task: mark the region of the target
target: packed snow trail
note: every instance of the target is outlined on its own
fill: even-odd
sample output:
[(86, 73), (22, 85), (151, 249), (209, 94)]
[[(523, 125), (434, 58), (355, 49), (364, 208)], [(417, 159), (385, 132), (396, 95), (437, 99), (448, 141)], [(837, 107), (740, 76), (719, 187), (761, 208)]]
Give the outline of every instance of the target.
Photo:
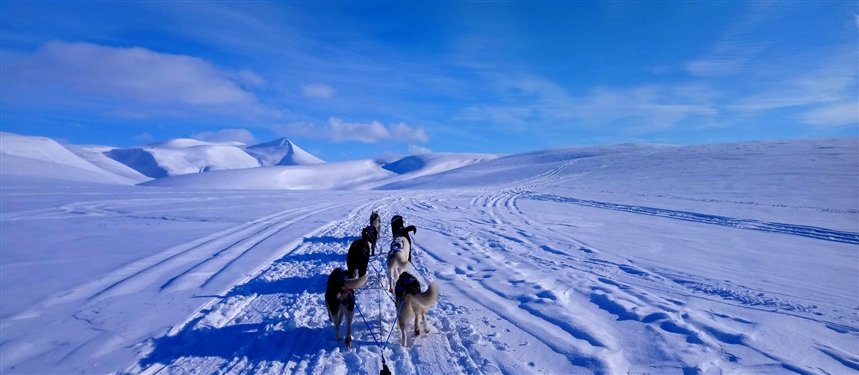
[[(395, 373), (623, 373), (628, 372), (705, 373), (713, 371), (787, 372), (804, 374), (852, 369), (857, 363), (849, 348), (859, 335), (856, 317), (850, 313), (857, 301), (848, 294), (840, 303), (837, 291), (828, 291), (823, 304), (803, 292), (790, 293), (791, 287), (767, 287), (767, 275), (751, 279), (756, 285), (742, 285), (675, 264), (653, 264), (627, 248), (593, 243), (592, 233), (606, 233), (603, 225), (628, 221), (658, 228), (669, 237), (678, 226), (701, 238), (718, 238), (723, 228), (685, 221), (668, 224), (622, 210), (593, 216), (603, 208), (586, 207), (572, 213), (566, 203), (539, 199), (523, 187), (454, 193), (447, 192), (403, 193), (358, 206), (347, 216), (309, 234), (270, 267), (214, 302), (164, 337), (156, 339), (129, 372), (158, 373), (378, 373), (382, 353)], [(370, 281), (358, 294), (358, 305), (370, 325), (369, 330), (357, 312), (353, 324), (353, 349), (347, 350), (336, 340), (323, 303), (324, 284), (329, 270), (344, 265), (348, 242), (357, 237), (374, 209), (382, 213), (383, 223), (397, 213), (416, 226), (413, 270), (425, 288), (432, 279), (440, 284), (440, 302), (427, 314), (431, 333), (409, 338), (407, 349), (399, 345), (400, 332), (396, 329), (384, 354), (376, 344), (380, 332), (387, 332), (394, 320), (394, 307), (377, 272), (384, 271), (383, 257), (374, 257)], [(782, 236), (765, 232), (741, 231), (744, 241), (778, 244)], [(855, 250), (853, 245), (803, 238), (809, 249), (839, 247)], [(391, 239), (385, 224), (376, 251), (384, 254)], [(814, 368), (804, 365), (801, 358), (814, 358), (830, 367)], [(795, 348), (772, 346), (773, 340), (785, 340), (788, 334)], [(645, 248), (662, 239), (656, 236), (641, 243)], [(784, 323), (797, 328), (795, 332), (783, 332)], [(556, 212), (540, 211), (548, 203)], [(598, 218), (582, 222), (580, 215)]]
[[(327, 275), (330, 270), (344, 263), (346, 247), (365, 224), (372, 209), (380, 210), (380, 206), (365, 204), (342, 220), (322, 228), (307, 236), (285, 256), (252, 280), (235, 288), (215, 303), (203, 309), (183, 325), (177, 327), (164, 337), (153, 340), (151, 350), (128, 372), (157, 373), (164, 371), (171, 373), (282, 373), (303, 372), (319, 374), (357, 372), (378, 372), (381, 364), (380, 350), (357, 311), (353, 323), (353, 350), (347, 351), (334, 338), (334, 333), (322, 300)], [(413, 346), (405, 349), (398, 345), (400, 332), (394, 332), (385, 355), (395, 372), (442, 373), (476, 372), (479, 367), (467, 354), (458, 335), (449, 333), (451, 323), (448, 318), (431, 315), (429, 320), (432, 332), (410, 340)], [(382, 331), (388, 332), (394, 321), (394, 307), (387, 295), (387, 283), (379, 272), (384, 270), (384, 256), (375, 256), (370, 270), (372, 277), (358, 295), (359, 308), (377, 334), (380, 313), (383, 320)], [(384, 254), (391, 237), (382, 235), (377, 251)], [(432, 275), (424, 266), (419, 264), (415, 269), (417, 275)], [(438, 305), (448, 309), (456, 309), (443, 301)], [(390, 217), (388, 210), (381, 208), (383, 217)], [(422, 278), (425, 288), (429, 280)]]

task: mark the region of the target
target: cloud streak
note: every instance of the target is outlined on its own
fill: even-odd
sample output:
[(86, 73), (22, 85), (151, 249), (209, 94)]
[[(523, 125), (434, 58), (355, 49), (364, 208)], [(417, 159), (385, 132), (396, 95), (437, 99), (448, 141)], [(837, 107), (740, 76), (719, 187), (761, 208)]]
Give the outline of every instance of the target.
[(338, 118), (332, 117), (325, 126), (306, 122), (297, 122), (277, 127), (277, 132), (284, 136), (323, 139), (335, 142), (350, 142), (373, 143), (388, 141), (417, 142), (426, 142), (430, 139), (423, 127), (411, 126), (402, 122), (386, 126), (377, 121), (365, 123), (344, 121)]
[(247, 129), (222, 129), (217, 131), (207, 131), (193, 134), (191, 138), (204, 141), (216, 143), (225, 142), (240, 142), (246, 144), (253, 144), (257, 141), (254, 135)]
[(304, 96), (310, 98), (327, 98), (331, 97), (334, 93), (334, 89), (330, 86), (325, 84), (317, 83), (313, 83), (315, 84), (301, 85), (302, 91)]
[[(235, 114), (242, 113), (261, 114), (267, 111), (258, 101), (254, 93), (244, 88), (263, 85), (264, 80), (249, 70), (234, 72), (224, 70), (205, 60), (185, 55), (165, 54), (142, 48), (119, 48), (86, 43), (49, 42), (31, 54), (4, 62), (2, 69), (4, 80), (2, 84), (3, 96), (18, 104), (33, 106), (51, 106), (59, 102), (81, 108), (97, 109), (105, 113), (132, 113), (155, 117), (192, 111), (219, 114), (230, 113)], [(146, 111), (155, 108), (159, 111)]]

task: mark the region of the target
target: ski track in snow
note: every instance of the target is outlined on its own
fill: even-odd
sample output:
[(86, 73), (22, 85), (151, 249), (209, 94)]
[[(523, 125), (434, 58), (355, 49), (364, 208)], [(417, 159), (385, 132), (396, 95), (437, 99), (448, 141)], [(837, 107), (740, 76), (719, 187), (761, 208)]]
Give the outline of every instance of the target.
[(736, 228), (793, 235), (851, 244), (859, 244), (859, 233), (835, 230), (816, 227), (736, 218), (685, 211), (672, 210), (640, 206), (611, 203), (545, 194), (527, 194), (526, 197), (530, 199), (574, 204), (587, 207), (592, 207), (620, 211), (647, 215)]
[[(383, 355), (395, 373), (614, 373), (637, 372), (702, 373), (721, 371), (785, 372), (808, 374), (819, 372), (754, 340), (760, 323), (735, 312), (786, 314), (839, 333), (859, 337), (854, 325), (835, 322), (810, 301), (654, 267), (648, 268), (609, 254), (553, 227), (543, 226), (519, 207), (518, 200), (545, 200), (704, 223), (810, 237), (821, 240), (857, 243), (857, 234), (781, 224), (534, 194), (533, 189), (563, 170), (564, 166), (501, 190), (460, 193), (458, 201), (447, 194), (410, 192), (359, 205), (345, 217), (305, 236), (281, 258), (245, 282), (240, 283), (162, 337), (151, 340), (127, 372), (148, 374), (237, 373), (300, 373), (319, 374), (378, 373)], [(384, 351), (375, 344), (388, 336), (396, 314), (384, 278), (384, 256), (373, 257), (369, 282), (359, 293), (353, 328), (353, 347), (347, 351), (336, 339), (322, 299), (329, 270), (344, 265), (348, 243), (358, 235), (374, 209), (383, 217), (383, 230), (375, 251), (384, 254), (391, 239), (386, 219), (401, 213), (409, 224), (417, 225), (413, 269), (424, 289), (434, 279), (441, 288), (439, 303), (428, 314), (430, 333), (414, 337), (407, 326), (409, 347), (399, 346), (401, 332), (395, 328)], [(231, 229), (229, 233), (176, 249), (180, 255), (211, 241), (231, 242), (222, 250), (241, 255), (284, 220), (299, 221), (306, 216), (283, 212), (258, 220), (258, 224)], [(857, 370), (856, 354), (820, 343), (817, 350), (848, 368)], [(161, 289), (180, 286), (183, 279), (195, 280), (194, 269), (211, 266), (204, 260), (161, 285)], [(711, 302), (706, 310), (695, 308), (696, 299)], [(145, 269), (169, 262), (169, 257), (147, 265)], [(223, 261), (210, 267), (229, 267)], [(114, 284), (99, 293), (110, 292)]]

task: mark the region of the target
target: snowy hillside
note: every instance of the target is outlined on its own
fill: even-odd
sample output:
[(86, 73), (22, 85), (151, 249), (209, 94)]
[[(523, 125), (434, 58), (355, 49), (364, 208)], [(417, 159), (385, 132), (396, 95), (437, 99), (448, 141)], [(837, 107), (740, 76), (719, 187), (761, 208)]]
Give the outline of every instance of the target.
[(130, 179), (137, 182), (142, 182), (152, 179), (146, 176), (124, 164), (117, 161), (107, 156), (106, 153), (114, 149), (113, 147), (92, 145), (65, 145), (68, 149), (83, 159), (104, 170)]
[(491, 154), (463, 153), (426, 153), (428, 154), (411, 155), (391, 163), (385, 164), (383, 168), (402, 176), (396, 180), (402, 181), (435, 174), (468, 166), (497, 158), (497, 155)]
[(200, 174), (189, 174), (153, 180), (142, 185), (191, 189), (278, 189), (299, 190), (348, 189), (358, 188), (366, 184), (392, 177), (393, 173), (382, 169), (375, 163), (369, 160), (305, 165), (266, 167), (217, 171)]
[(142, 148), (122, 149), (115, 149), (108, 151), (106, 155), (124, 164), (149, 177), (156, 178), (217, 170), (259, 167), (259, 162), (240, 148), (241, 144), (228, 144), (212, 143), (189, 139), (176, 139), (168, 141), (152, 144)]
[(197, 189), (279, 189), (302, 190), (337, 189), (350, 189), (365, 190), (392, 183), (443, 172), (493, 159), (495, 155), (462, 153), (442, 153), (406, 157), (395, 162), (381, 166), (372, 160), (365, 160), (319, 164), (311, 164), (218, 171), (202, 174), (191, 174), (162, 178), (148, 182), (142, 185)]
[(262, 166), (283, 166), (298, 165), (319, 164), (324, 163), (324, 161), (309, 153), (293, 143), (287, 137), (272, 141), (247, 147), (244, 151), (257, 158)]
[[(513, 373), (584, 374), (652, 373), (669, 374), (750, 373), (842, 374), (859, 372), (859, 169), (859, 139), (845, 139), (688, 146), (625, 145), (553, 150), (506, 156), (407, 180), (398, 179), (427, 169), (445, 156), (412, 158), (382, 168), (370, 161), (220, 171), (154, 180), (160, 188), (103, 186), (61, 190), (49, 184), (21, 188), (4, 184), (0, 192), (0, 316), (0, 373), (307, 373), (311, 374), (378, 373), (383, 356), (396, 374)], [(407, 348), (400, 345), (401, 332), (395, 330), (385, 346), (396, 312), (382, 277), (384, 257), (372, 258), (369, 283), (358, 291), (352, 350), (336, 340), (323, 303), (326, 276), (334, 267), (345, 266), (345, 252), (375, 209), (382, 214), (383, 228), (379, 246), (383, 253), (392, 239), (386, 222), (397, 213), (418, 227), (412, 271), (424, 287), (435, 280), (441, 292), (439, 302), (428, 312), (429, 332), (407, 332)], [(290, 184), (293, 178), (332, 190), (263, 190), (262, 184)], [(245, 190), (213, 190), (235, 182)], [(381, 185), (384, 190), (335, 190)]]
[(4, 184), (16, 183), (33, 179), (45, 181), (54, 180), (104, 184), (121, 184), (130, 185), (147, 179), (120, 166), (106, 162), (102, 164), (92, 159), (85, 159), (50, 138), (23, 136), (4, 132), (0, 132), (0, 172), (3, 176)]

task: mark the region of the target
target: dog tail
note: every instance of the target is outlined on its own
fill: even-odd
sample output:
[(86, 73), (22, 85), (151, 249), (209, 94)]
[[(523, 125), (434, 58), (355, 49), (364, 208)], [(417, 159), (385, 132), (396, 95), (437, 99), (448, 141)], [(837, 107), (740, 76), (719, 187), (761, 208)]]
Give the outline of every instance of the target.
[(344, 280), (344, 287), (355, 290), (356, 289), (358, 289), (364, 285), (367, 281), (369, 276), (369, 271), (362, 276), (356, 279), (348, 279)]
[(438, 287), (436, 283), (432, 282), (429, 286), (427, 290), (415, 296), (413, 300), (422, 306), (428, 308), (435, 305), (438, 299), (439, 293)]

